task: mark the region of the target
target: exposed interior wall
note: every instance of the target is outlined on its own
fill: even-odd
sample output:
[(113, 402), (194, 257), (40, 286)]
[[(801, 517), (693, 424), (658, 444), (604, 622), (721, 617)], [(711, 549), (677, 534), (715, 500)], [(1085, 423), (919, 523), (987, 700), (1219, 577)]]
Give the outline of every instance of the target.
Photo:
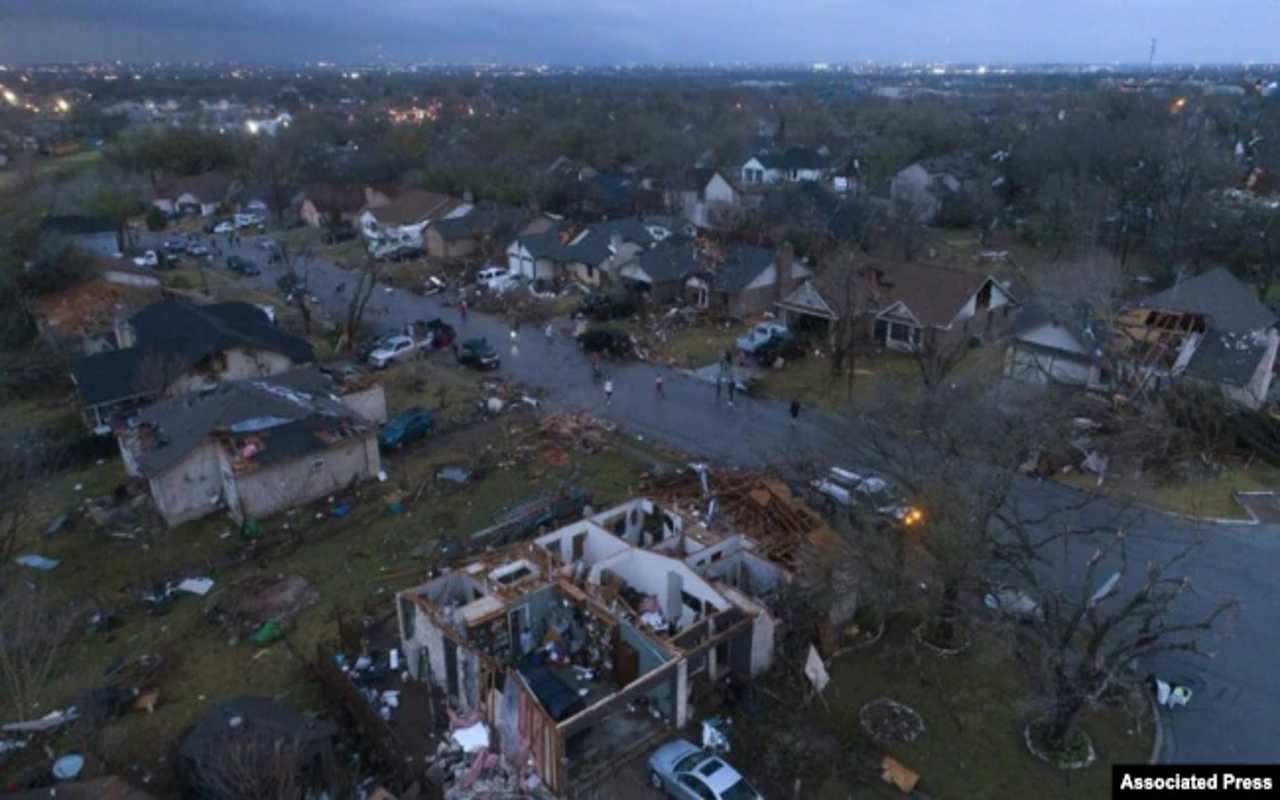
[(217, 509), (223, 496), (223, 489), (218, 448), (214, 441), (207, 441), (197, 447), (177, 464), (149, 481), (150, 492), (157, 508), (170, 527), (207, 515)]
[(657, 597), (665, 618), (679, 621), (679, 628), (692, 623), (692, 612), (685, 612), (686, 607), (673, 605), (669, 592), (669, 574), (675, 574), (680, 578), (681, 591), (699, 599), (706, 605), (717, 610), (723, 610), (730, 605), (712, 586), (684, 563), (673, 558), (643, 550), (633, 549), (596, 564), (590, 571), (588, 580), (598, 585), (602, 582), (602, 571), (607, 570), (616, 575), (639, 592)]
[[(639, 656), (637, 679), (641, 678), (672, 660), (671, 656), (663, 652), (642, 633), (627, 622), (619, 622), (618, 631), (621, 640), (636, 650)], [(658, 707), (665, 718), (673, 720), (676, 710), (674, 704), (675, 696), (669, 681), (659, 680), (645, 695)]]
[(344, 488), (354, 481), (367, 480), (380, 469), (376, 438), (371, 434), (366, 437), (351, 439), (287, 462), (241, 473), (235, 477), (239, 502), (236, 512), (249, 517), (263, 518)]

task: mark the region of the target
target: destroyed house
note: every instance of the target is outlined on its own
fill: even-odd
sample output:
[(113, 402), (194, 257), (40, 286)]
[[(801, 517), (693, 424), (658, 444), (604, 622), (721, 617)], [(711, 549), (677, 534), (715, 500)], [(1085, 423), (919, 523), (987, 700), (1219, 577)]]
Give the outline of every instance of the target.
[(146, 480), (156, 508), (170, 527), (224, 509), (237, 521), (264, 518), (374, 477), (381, 469), (375, 425), (342, 401), (331, 379), (314, 367), (265, 379), (224, 383), (209, 391), (167, 400), (145, 409), (130, 425), (122, 426), (116, 434), (127, 473)]
[(1006, 375), (1021, 380), (1083, 386), (1093, 390), (1113, 392), (1131, 401), (1153, 396), (1178, 379), (1218, 390), (1227, 398), (1253, 410), (1265, 404), (1272, 382), (1280, 339), (1276, 331), (1277, 316), (1258, 300), (1254, 291), (1220, 267), (1138, 301), (1105, 319), (1083, 307), (1071, 308), (1067, 314), (1054, 314), (1036, 302), (1013, 336), (1006, 354)]
[(413, 678), (438, 685), (456, 708), (480, 711), (508, 760), (525, 753), (542, 782), (556, 794), (590, 785), (671, 727), (682, 728), (690, 719), (690, 699), (729, 673), (746, 680), (767, 670), (772, 661), (776, 621), (767, 606), (774, 592), (790, 575), (783, 566), (758, 553), (752, 540), (643, 499), (635, 499), (528, 541), (483, 555), (397, 597), (402, 647)]
[(72, 375), (86, 424), (94, 431), (105, 434), (116, 417), (128, 414), (155, 398), (205, 390), (221, 382), (274, 375), (315, 360), (311, 344), (276, 327), (260, 307), (238, 301), (202, 306), (168, 299), (150, 305), (115, 327), (116, 349), (77, 358), (72, 365)]

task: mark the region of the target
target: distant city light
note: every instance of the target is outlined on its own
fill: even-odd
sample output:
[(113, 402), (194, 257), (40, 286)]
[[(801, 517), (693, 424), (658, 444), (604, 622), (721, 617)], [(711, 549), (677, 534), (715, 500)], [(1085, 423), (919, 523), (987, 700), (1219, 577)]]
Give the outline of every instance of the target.
[(70, 105), (67, 100), (60, 98), (55, 102), (56, 110), (62, 113), (67, 113), (70, 109)]
[(18, 96), (12, 90), (4, 89), (3, 92), (3, 99), (10, 104), (15, 106), (19, 104)]

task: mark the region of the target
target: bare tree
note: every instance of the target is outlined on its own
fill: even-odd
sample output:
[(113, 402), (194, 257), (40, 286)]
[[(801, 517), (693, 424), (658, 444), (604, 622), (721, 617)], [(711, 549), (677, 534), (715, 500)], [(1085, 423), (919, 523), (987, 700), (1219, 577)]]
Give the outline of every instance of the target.
[(7, 581), (0, 586), (0, 616), (0, 675), (13, 711), (21, 721), (35, 713), (61, 650), (78, 620), (78, 611), (74, 605), (56, 596), (42, 583), (29, 584), (23, 581)]
[(1149, 561), (1139, 570), (1131, 570), (1125, 533), (1118, 529), (1086, 554), (1080, 579), (1063, 587), (1059, 575), (1038, 567), (1039, 559), (1018, 559), (1008, 562), (1025, 586), (1036, 607), (1011, 629), (1022, 659), (1031, 671), (1037, 703), (1043, 722), (1034, 732), (1039, 745), (1054, 754), (1069, 751), (1082, 713), (1116, 691), (1132, 688), (1138, 677), (1132, 666), (1160, 653), (1181, 652), (1210, 655), (1203, 647), (1203, 639), (1240, 606), (1236, 598), (1222, 598), (1197, 611), (1185, 608), (1194, 592), (1191, 580), (1176, 571), (1194, 554), (1197, 544), (1193, 542), (1166, 559)]
[(355, 342), (362, 324), (366, 307), (371, 296), (376, 287), (380, 270), (378, 262), (366, 253), (364, 262), (358, 273), (358, 279), (348, 306), (347, 316), (342, 335), (344, 344), (348, 348), (354, 347)]
[(289, 300), (298, 310), (304, 324), (304, 335), (309, 337), (311, 333), (312, 313), (309, 293), (307, 289), (309, 282), (309, 272), (302, 268), (311, 261), (313, 251), (309, 243), (296, 248), (288, 242), (280, 241), (277, 245), (280, 262), (293, 290), (288, 296)]

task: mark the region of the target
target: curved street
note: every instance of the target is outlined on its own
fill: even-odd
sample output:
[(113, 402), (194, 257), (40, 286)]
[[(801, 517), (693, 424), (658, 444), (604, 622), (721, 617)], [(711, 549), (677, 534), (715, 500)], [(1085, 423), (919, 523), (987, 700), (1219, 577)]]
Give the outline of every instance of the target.
[[(1240, 613), (1206, 644), (1214, 658), (1175, 653), (1141, 668), (1194, 688), (1191, 704), (1168, 715), (1162, 760), (1184, 763), (1274, 761), (1280, 758), (1280, 686), (1272, 674), (1280, 647), (1280, 630), (1268, 620), (1280, 619), (1280, 581), (1272, 570), (1280, 565), (1280, 525), (1205, 525), (1100, 499), (1081, 512), (1111, 524), (1121, 523), (1128, 533), (1130, 564), (1165, 558), (1199, 538), (1203, 544), (1184, 565), (1196, 592), (1185, 613), (1230, 594), (1242, 602)], [(803, 457), (836, 457), (852, 432), (848, 423), (813, 409), (803, 409), (797, 426), (788, 425), (787, 403), (769, 399), (740, 397), (734, 409), (716, 400), (714, 387), (672, 370), (635, 361), (604, 366), (615, 387), (613, 402), (606, 406), (600, 384), (592, 380), (589, 363), (569, 338), (559, 332), (549, 343), (540, 330), (523, 327), (518, 342), (511, 342), (506, 322), (472, 311), (463, 324), (456, 309), (443, 307), (439, 300), (378, 286), (370, 300), (364, 320), (380, 330), (401, 330), (409, 321), (440, 316), (458, 328), (460, 338), (485, 336), (502, 355), (501, 374), (544, 390), (550, 408), (581, 407), (616, 423), (625, 431), (713, 461), (747, 467), (782, 464)], [(343, 317), (355, 275), (321, 259), (302, 264), (312, 294), (337, 318)], [(1073, 489), (1027, 480), (1019, 488), (1018, 503), (1044, 509), (1079, 498)], [(271, 266), (255, 281), (273, 292), (279, 267)], [(1087, 558), (1087, 553), (1066, 553), (1058, 565), (1065, 572)], [(250, 238), (239, 247), (242, 253), (264, 262)], [(664, 376), (666, 398), (656, 398), (655, 377)], [(338, 284), (347, 283), (347, 293), (335, 294)]]

